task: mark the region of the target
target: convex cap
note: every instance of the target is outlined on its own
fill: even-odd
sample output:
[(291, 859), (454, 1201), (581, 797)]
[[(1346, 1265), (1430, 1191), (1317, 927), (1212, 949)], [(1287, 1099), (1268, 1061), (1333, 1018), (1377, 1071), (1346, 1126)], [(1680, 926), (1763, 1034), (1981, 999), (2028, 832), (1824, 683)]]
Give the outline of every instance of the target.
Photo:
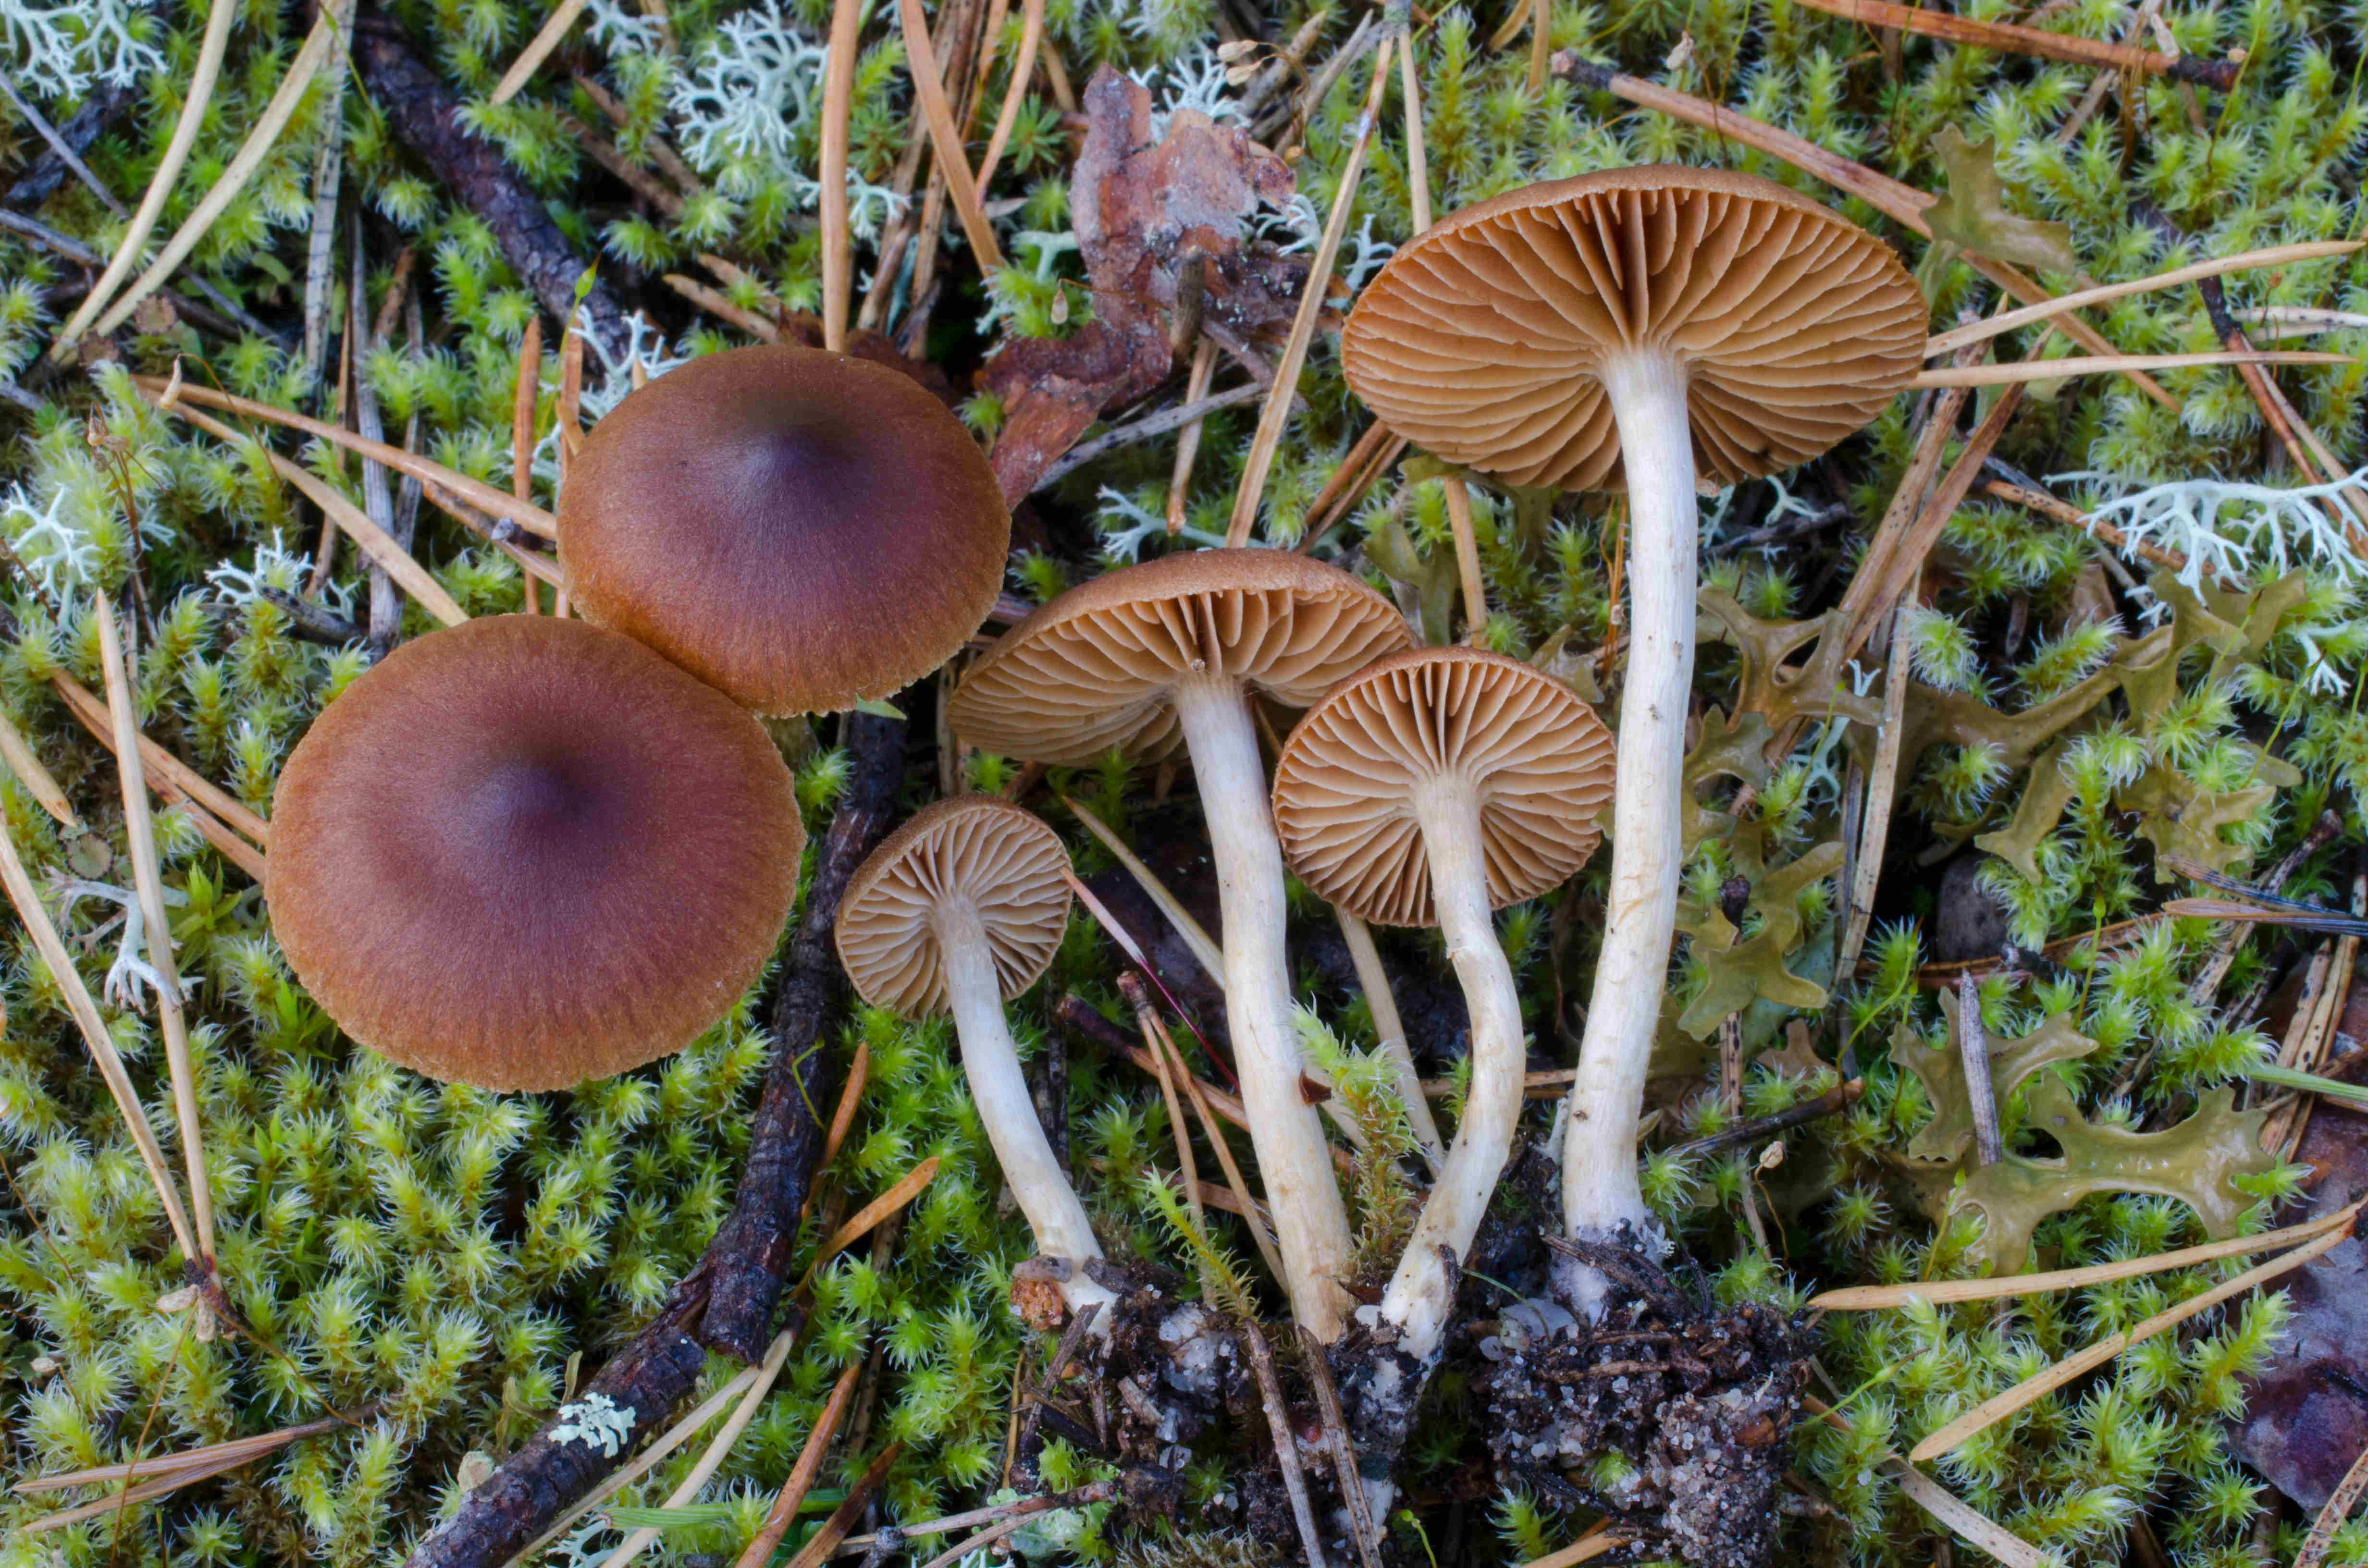
[(837, 917), (836, 943), (849, 981), (866, 1002), (913, 1018), (945, 1009), (949, 1003), (936, 916), (942, 904), (958, 900), (971, 903), (985, 932), (1003, 996), (1007, 1001), (1027, 990), (1050, 964), (1065, 929), (1072, 897), (1064, 874), (1070, 866), (1065, 847), (1052, 828), (1030, 812), (997, 797), (970, 794), (937, 802), (918, 812), (876, 848), (852, 878)]
[(1272, 788), (1276, 830), (1294, 872), (1319, 896), (1376, 925), (1436, 926), (1430, 869), (1417, 812), (1419, 794), (1445, 787), (1469, 790), (1477, 807), (1489, 903), (1498, 908), (1548, 892), (1586, 863), (1600, 841), (1596, 818), (1613, 795), (1613, 738), (1590, 708), (1562, 683), (1528, 665), (1485, 650), (1441, 646), (1415, 649), (1382, 659), (1343, 684), (1304, 716), (1285, 744)]
[(1389, 601), (1341, 570), (1289, 551), (1260, 548), (1183, 551), (1105, 574), (1063, 595), (1011, 629), (973, 665), (951, 704), (951, 725), (967, 743), (999, 754), (1061, 765), (1089, 765), (1115, 747), (1151, 760), (1165, 759), (1183, 749), (1183, 737), (1167, 696), (1178, 681), (1197, 676), (1229, 676), (1292, 708), (1304, 708), (1344, 676), (1410, 641), (1403, 617)]
[(981, 624), (999, 592), (1009, 546), (1009, 518), (989, 463), (965, 429), (928, 391), (900, 372), (842, 354), (790, 347), (759, 347), (700, 357), (632, 392), (588, 434), (558, 503), (559, 548), (570, 592), (587, 617), (645, 643), (751, 709), (768, 716), (839, 710), (891, 694), (941, 665)]
[(351, 1038), (422, 1074), (493, 1090), (553, 1089), (614, 1074), (681, 1049), (729, 1011), (772, 955), (792, 899), (803, 838), (789, 772), (759, 723), (729, 699), (633, 642), (579, 621), (513, 615), (471, 621), (411, 641), (359, 679), (324, 710), (285, 764), (275, 796), (267, 894), (274, 932), (303, 986)]
[(1684, 369), (1699, 483), (1713, 490), (1803, 463), (1870, 423), (1920, 367), (1928, 314), (1919, 290), (1890, 248), (1827, 207), (1762, 177), (1719, 170), (1658, 165), (1617, 169), (1526, 187), (1452, 214), (1402, 247), (1359, 299), (1343, 335), (1343, 361), (1350, 386), (1389, 427), (1441, 457), (1520, 484), (1579, 490), (1624, 488), (1618, 434), (1599, 379), (1609, 361), (1640, 351), (1673, 354)]

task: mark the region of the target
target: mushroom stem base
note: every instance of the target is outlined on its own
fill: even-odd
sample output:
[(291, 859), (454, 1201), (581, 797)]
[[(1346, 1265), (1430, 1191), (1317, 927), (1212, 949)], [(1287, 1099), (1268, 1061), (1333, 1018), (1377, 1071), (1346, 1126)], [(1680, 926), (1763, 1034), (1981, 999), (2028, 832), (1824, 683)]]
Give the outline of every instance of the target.
[(966, 899), (954, 899), (939, 908), (936, 924), (950, 1006), (955, 1019), (966, 1079), (996, 1155), (1044, 1256), (1067, 1260), (1073, 1267), (1060, 1291), (1071, 1312), (1099, 1301), (1107, 1310), (1115, 1298), (1076, 1266), (1103, 1255), (1086, 1210), (1063, 1172), (1035, 1111), (1009, 1029), (987, 934), (977, 909)]

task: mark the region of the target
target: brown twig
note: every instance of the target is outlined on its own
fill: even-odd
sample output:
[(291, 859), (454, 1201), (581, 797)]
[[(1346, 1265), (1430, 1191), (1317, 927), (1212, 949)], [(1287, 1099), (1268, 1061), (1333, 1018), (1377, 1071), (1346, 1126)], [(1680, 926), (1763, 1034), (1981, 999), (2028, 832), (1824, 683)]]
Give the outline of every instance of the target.
[(860, 0), (835, 0), (827, 45), (820, 130), (819, 197), (822, 233), (823, 323), (825, 347), (841, 353), (846, 347), (853, 263), (846, 187), (848, 129), (861, 9)]
[(1684, 1158), (1701, 1157), (1734, 1146), (1756, 1142), (1847, 1110), (1862, 1094), (1865, 1086), (1861, 1079), (1852, 1079), (1815, 1098), (1777, 1113), (1736, 1123), (1700, 1140), (1672, 1147), (1670, 1153)]
[(2312, 1527), (2294, 1560), (2294, 1568), (2321, 1568), (2332, 1547), (2335, 1535), (2351, 1516), (2363, 1491), (2368, 1491), (2368, 1449), (2363, 1449), (2317, 1515)]
[(766, 1340), (794, 1234), (797, 1205), (780, 1201), (783, 1185), (804, 1186), (799, 1168), (819, 1152), (821, 1131), (815, 1124), (813, 1087), (802, 1079), (819, 1074), (821, 1028), (843, 990), (833, 939), (837, 904), (856, 868), (885, 831), (903, 777), (904, 722), (878, 715), (854, 712), (842, 721), (841, 738), (852, 763), (848, 786), (816, 858), (816, 868), (773, 1017), (776, 1052), (752, 1130), (751, 1150), (734, 1204), (711, 1248), (712, 1284), (701, 1336), (711, 1346), (748, 1361)]
[[(139, 738), (142, 761), (153, 786), (161, 778), (199, 801), (210, 812), (268, 850), (270, 836), (268, 822), (144, 733)], [(52, 674), (51, 684), (84, 727), (112, 753), (115, 742), (107, 703), (61, 670)]]
[(1396, 462), (1408, 444), (1376, 420), (1360, 435), (1310, 506), (1303, 537), (1295, 548), (1299, 553), (1310, 553), (1355, 507), (1378, 478)]
[[(309, 435), (371, 459), (464, 500), (486, 513), (546, 540), (557, 537), (555, 517), (541, 508), (522, 503), (498, 488), (381, 441), (367, 441), (339, 426), (267, 403), (187, 382), (172, 383), (166, 378), (134, 374), (129, 380), (146, 398), (179, 412), (184, 404), (193, 404), (271, 423)], [(173, 393), (168, 404), (164, 398), (169, 388)]]
[(1801, 0), (1810, 8), (1877, 28), (1896, 28), (1956, 44), (2104, 68), (2138, 75), (2168, 74), (2177, 80), (2205, 85), (2225, 92), (2234, 85), (2238, 71), (2238, 62), (2167, 54), (2125, 45), (2055, 33), (2032, 28), (1992, 22), (1880, 0)]
[[(1779, 159), (1846, 193), (1856, 196), (1921, 237), (1931, 237), (1922, 213), (1936, 199), (1787, 131), (1701, 98), (1634, 77), (1565, 51), (1554, 55), (1554, 73), (1579, 86), (1609, 93), (1626, 101), (1709, 131)], [(2043, 286), (2009, 264), (1968, 252), (1966, 263), (2023, 304), (2038, 304), (2055, 297)], [(2092, 326), (2074, 316), (2058, 324), (2065, 334), (2096, 355), (2112, 357), (2116, 351)], [(2181, 405), (2179, 400), (2145, 374), (2132, 370), (2128, 378), (2156, 402), (2176, 413)]]
[(1329, 1367), (1326, 1346), (1304, 1324), (1299, 1329), (1305, 1365), (1325, 1426), (1326, 1443), (1333, 1460), (1337, 1483), (1349, 1512), (1352, 1538), (1364, 1568), (1380, 1568), (1379, 1540), (1358, 1464), (1357, 1455)]
[(1327, 1568), (1320, 1532), (1315, 1522), (1297, 1450), (1297, 1437), (1285, 1403), (1272, 1353), (1258, 1324), (1246, 1317), (1239, 1323), (1239, 1339), (1249, 1357), (1261, 1396), (1263, 1410), (1277, 1456), (1279, 1471), (1288, 1495), (1308, 1568)]
[(1181, 426), (1193, 426), (1205, 415), (1255, 400), (1264, 390), (1252, 381), (1207, 396), (1189, 400), (1107, 431), (1103, 435), (1072, 448), (1038, 478), (1032, 488), (1041, 492), (1085, 464), (1118, 448), (1157, 437)]
[[(1907, 595), (1922, 574), (1929, 556), (2020, 408), (2023, 389), (2018, 385), (2009, 387), (1965, 442), (1957, 460), (1929, 498), (1913, 511), (1913, 522), (1890, 539), (1895, 548), (1880, 561), (1881, 571), (1870, 571), (1873, 562), (1862, 563), (1844, 601), (1856, 604), (1845, 631), (1847, 653), (1854, 655), (1863, 648), (1876, 620)], [(1861, 598), (1858, 589), (1872, 577), (1868, 594)], [(1885, 542), (1880, 535), (1871, 555)]]
[(1227, 546), (1239, 547), (1247, 542), (1314, 334), (1375, 130), (1387, 85), (1390, 40), (1384, 40), (1378, 51), (1371, 87), (1340, 176), (1333, 205), (1305, 279), (1292, 331), (1281, 356), (1257, 431), (1243, 467), (1227, 530)]
[(934, 167), (942, 173), (973, 256), (984, 272), (1000, 269), (1006, 263), (985, 211), (943, 85), (929, 34), (918, 0), (898, 0), (898, 8), (917, 100), (927, 125), (936, 159)]
[(190, 1215), (199, 1253), (192, 1260), (209, 1276), (216, 1270), (213, 1202), (202, 1132), (202, 1119), (174, 944), (142, 763), (135, 699), (113, 608), (104, 593), (92, 596), (115, 744), (127, 841), (150, 964), (155, 974), (155, 993), (188, 1189)]
[(2152, 564), (2175, 572), (2185, 570), (2188, 561), (2183, 553), (2160, 548), (2146, 541), (2134, 541), (2118, 527), (2089, 517), (2048, 493), (2002, 480), (1985, 480), (1978, 488), (1981, 494), (2025, 507), (2055, 521), (2086, 531), (2113, 549), (2135, 555)]
[(891, 1442), (848, 1491), (846, 1497), (791, 1561), (791, 1568), (816, 1568), (833, 1553), (876, 1496), (903, 1449), (902, 1441)]
[(1026, 96), (1042, 50), (1046, 0), (1022, 0), (1022, 31), (1018, 59), (1012, 71), (997, 117), (976, 176), (976, 185), (983, 193), (991, 184)]
[(864, 1364), (859, 1360), (848, 1365), (832, 1390), (782, 1487), (759, 1527), (738, 1559), (735, 1568), (763, 1568), (791, 1524), (820, 1471), (825, 1456), (851, 1400), (856, 1381)]

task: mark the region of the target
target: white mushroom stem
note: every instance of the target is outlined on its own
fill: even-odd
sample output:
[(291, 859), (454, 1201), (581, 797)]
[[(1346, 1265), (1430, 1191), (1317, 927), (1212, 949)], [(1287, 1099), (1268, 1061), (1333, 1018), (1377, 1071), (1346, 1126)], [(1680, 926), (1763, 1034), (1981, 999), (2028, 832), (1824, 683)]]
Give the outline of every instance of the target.
[(1452, 775), (1425, 785), (1413, 801), (1428, 858), (1434, 905), (1471, 1017), (1472, 1067), (1468, 1093), (1452, 1144), (1383, 1300), (1382, 1316), (1399, 1329), (1401, 1351), (1423, 1363), (1440, 1348), (1454, 1294), (1454, 1265), (1465, 1259), (1515, 1139), (1523, 1097), (1526, 1055), (1516, 982), (1497, 934), (1487, 896), (1482, 830), (1477, 799), (1469, 779)]
[(1629, 503), (1629, 650), (1619, 719), (1611, 879), (1603, 937), (1569, 1108), (1563, 1165), (1565, 1221), (1571, 1235), (1600, 1242), (1627, 1225), (1647, 1238), (1655, 1232), (1637, 1181), (1635, 1148), (1641, 1102), (1668, 978), (1680, 874), (1682, 768), (1693, 659), (1697, 515), (1685, 369), (1671, 355), (1640, 353), (1609, 362), (1601, 374), (1618, 427)]
[(1071, 1276), (1060, 1288), (1072, 1314), (1097, 1301), (1104, 1306), (1096, 1325), (1106, 1330), (1114, 1294), (1088, 1278), (1082, 1267), (1085, 1260), (1103, 1256), (1087, 1211), (1054, 1156), (1034, 1108), (1007, 1019), (990, 942), (977, 909), (967, 898), (953, 898), (938, 906), (935, 922), (949, 1005), (955, 1021), (967, 1081), (997, 1160), (1030, 1226), (1040, 1255), (1071, 1263)]
[(1247, 698), (1236, 681), (1219, 674), (1200, 674), (1178, 682), (1171, 698), (1189, 746), (1210, 838), (1219, 887), (1227, 1019), (1244, 1105), (1288, 1278), (1285, 1281), (1297, 1319), (1326, 1344), (1339, 1336), (1351, 1249), (1348, 1221), (1318, 1113), (1301, 1093), (1302, 1058), (1290, 1019), (1291, 984), (1286, 960), (1283, 866), (1269, 812), (1267, 783)]

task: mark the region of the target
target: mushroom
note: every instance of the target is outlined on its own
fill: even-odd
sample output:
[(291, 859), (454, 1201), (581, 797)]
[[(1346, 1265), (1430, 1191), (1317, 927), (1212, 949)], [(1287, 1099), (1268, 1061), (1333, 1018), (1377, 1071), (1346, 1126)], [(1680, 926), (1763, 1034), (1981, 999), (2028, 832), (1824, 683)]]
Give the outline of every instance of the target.
[(511, 615), (473, 620), (411, 641), (352, 683), (316, 720), (283, 767), (275, 796), (266, 892), (274, 933), (305, 989), (352, 1039), (427, 1075), (495, 1090), (552, 1090), (617, 1074), (681, 1049), (731, 1010), (771, 957), (793, 899), (803, 837), (790, 775), (768, 735), (747, 711), (630, 639), (574, 620)]
[(982, 623), (1000, 590), (1009, 543), (1009, 517), (990, 466), (969, 434), (937, 398), (905, 374), (847, 355), (791, 347), (757, 347), (701, 357), (633, 392), (587, 435), (558, 504), (558, 543), (569, 593), (586, 617), (642, 642), (756, 711), (771, 717), (844, 709), (889, 695), (940, 666)]
[(1400, 1351), (1424, 1367), (1440, 1352), (1455, 1289), (1453, 1263), (1466, 1256), (1513, 1143), (1523, 1097), (1526, 1055), (1520, 997), (1492, 918), (1492, 910), (1540, 895), (1564, 881), (1590, 857), (1600, 838), (1595, 817), (1611, 796), (1612, 739), (1590, 708), (1561, 683), (1521, 661), (1466, 647), (1417, 648), (1381, 659), (1338, 687), (1305, 715), (1286, 742), (1272, 787), (1275, 826), (1292, 869), (1318, 895), (1378, 925), (1440, 927), (1471, 1013), (1472, 1078), (1452, 1144), (1379, 1307), (1380, 1317), (1398, 1331)]
[(1303, 1092), (1302, 1059), (1289, 1014), (1292, 994), (1285, 952), (1283, 867), (1268, 811), (1266, 780), (1249, 702), (1255, 693), (1303, 709), (1348, 675), (1409, 641), (1403, 617), (1388, 601), (1340, 570), (1290, 552), (1242, 548), (1181, 552), (1108, 574), (1064, 594), (1008, 631), (972, 666), (950, 704), (951, 727), (970, 745), (1049, 764), (1087, 766), (1115, 748), (1155, 762), (1189, 750), (1209, 832), (1219, 886), (1227, 1015), (1238, 1076), (1297, 1318), (1327, 1343), (1339, 1334), (1351, 1248), (1346, 1214), (1316, 1112)]
[(1656, 1238), (1634, 1168), (1640, 1101), (1668, 975), (1681, 864), (1680, 790), (1693, 651), (1697, 487), (1723, 487), (1807, 460), (1869, 423), (1918, 369), (1927, 312), (1919, 292), (1889, 247), (1825, 207), (1763, 178), (1723, 171), (1656, 166), (1617, 170), (1528, 187), (1463, 210), (1402, 247), (1357, 302), (1343, 336), (1349, 381), (1391, 428), (1442, 457), (1523, 485), (1628, 491), (1631, 650), (1620, 713), (1610, 901), (1570, 1111), (1563, 1169), (1565, 1226), (1577, 1236)]
[[(1021, 1070), (1003, 1004), (1037, 982), (1059, 947), (1070, 910), (1067, 852), (1055, 833), (1034, 815), (995, 796), (967, 795), (939, 801), (917, 813), (880, 845), (854, 874), (841, 904), (835, 942), (850, 982), (867, 1003), (915, 1019), (942, 1010), (952, 1014), (972, 1094), (1002, 1170), (1033, 1232), (1040, 1256), (1069, 1268), (1059, 1293), (1073, 1314), (1098, 1301), (1105, 1308), (1098, 1322), (1105, 1333), (1113, 1293), (1086, 1278), (1078, 1264), (1103, 1256), (1086, 1211), (1050, 1146)], [(1058, 1315), (1024, 1304), (1021, 1315), (1048, 1327)]]

